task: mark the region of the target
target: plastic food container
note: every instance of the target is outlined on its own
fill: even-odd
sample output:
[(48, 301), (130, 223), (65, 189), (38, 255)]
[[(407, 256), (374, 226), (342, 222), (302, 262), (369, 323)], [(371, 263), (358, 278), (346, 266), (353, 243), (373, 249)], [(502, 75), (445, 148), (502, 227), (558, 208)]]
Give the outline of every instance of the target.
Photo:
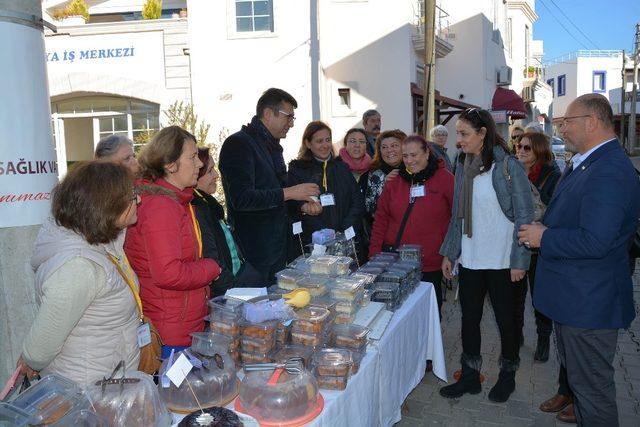
[(289, 291), (295, 289), (299, 286), (299, 281), (304, 277), (304, 273), (299, 270), (289, 268), (276, 273), (277, 284), (282, 290)]
[(270, 353), (253, 353), (244, 351), (240, 351), (240, 355), (243, 363), (270, 363), (272, 360)]
[(308, 256), (306, 255), (301, 255), (292, 262), (289, 264), (289, 268), (299, 270), (303, 272), (308, 272), (310, 268), (310, 266), (308, 263)]
[(335, 318), (334, 321), (335, 324), (350, 324), (354, 321), (355, 315), (346, 313), (338, 313)]
[(334, 256), (319, 256), (315, 257), (311, 257), (307, 260), (310, 265), (310, 274), (327, 275), (331, 275), (335, 270), (335, 264), (338, 260), (338, 257)]
[(289, 343), (290, 339), (291, 324), (287, 325), (286, 325), (281, 322), (278, 322), (278, 325), (276, 331), (276, 343), (279, 345), (284, 345)]
[(352, 302), (361, 299), (364, 288), (364, 279), (361, 279), (348, 277), (346, 278), (337, 278), (332, 281), (330, 288), (330, 295), (334, 300)]
[(282, 295), (288, 293), (288, 291), (284, 289), (280, 288), (277, 284), (269, 287), (267, 289), (268, 294), (271, 295), (282, 297)]
[(270, 339), (258, 339), (245, 336), (241, 337), (241, 347), (244, 352), (255, 353), (267, 353), (271, 351), (275, 346), (275, 335)]
[(410, 244), (401, 245), (398, 249), (399, 258), (403, 260), (408, 260), (421, 261), (422, 253), (422, 249), (421, 245)]
[(347, 374), (340, 376), (325, 376), (317, 375), (316, 377), (317, 383), (319, 388), (323, 389), (336, 390), (344, 390), (346, 387), (348, 382), (349, 374)]
[[(188, 414), (198, 409), (199, 406), (194, 397), (191, 390), (194, 392), (203, 408), (214, 406), (225, 406), (238, 394), (238, 380), (236, 374), (235, 364), (227, 353), (219, 353), (219, 357), (213, 358), (199, 358), (208, 365), (202, 368), (194, 367), (178, 388), (164, 374), (168, 370), (171, 357), (162, 362), (159, 372), (159, 383), (157, 387), (161, 397), (170, 411), (184, 414)], [(184, 351), (174, 353), (173, 361), (177, 359)], [(221, 360), (221, 367), (216, 363)]]
[(326, 309), (314, 307), (309, 307), (296, 311), (296, 317), (292, 323), (292, 330), (300, 331), (310, 333), (321, 333), (324, 329), (331, 312)]
[(331, 313), (330, 318), (335, 314), (335, 310), (337, 302), (326, 295), (321, 297), (316, 297), (312, 298), (309, 304), (309, 307), (323, 308), (327, 310)]
[(351, 351), (347, 349), (331, 348), (325, 348), (316, 351), (313, 356), (312, 363), (315, 373), (319, 376), (343, 376), (349, 374), (353, 361)]
[(206, 356), (212, 356), (221, 352), (228, 352), (236, 350), (239, 345), (239, 339), (208, 332), (197, 332), (195, 333), (191, 333), (192, 341), (191, 349), (197, 353)]
[(312, 233), (312, 243), (322, 245), (324, 245), (334, 240), (336, 235), (335, 230), (331, 229), (322, 229)]
[(360, 350), (364, 347), (366, 348), (368, 341), (368, 335), (370, 331), (368, 328), (357, 325), (334, 325), (332, 333), (332, 344), (338, 347), (346, 348), (354, 350)]
[(351, 274), (351, 278), (362, 280), (366, 288), (368, 284), (370, 284), (374, 283), (378, 274), (382, 272), (374, 274), (365, 272), (361, 269)]
[(336, 305), (336, 313), (341, 314), (355, 315), (361, 307), (361, 302), (364, 296), (364, 291), (363, 289), (353, 301), (338, 301)]
[(231, 337), (236, 336), (240, 333), (240, 315), (236, 313), (229, 311), (217, 310), (219, 311), (213, 311), (205, 318), (209, 323), (209, 329), (213, 332)]
[(391, 311), (395, 311), (399, 303), (400, 297), (400, 289), (398, 283), (383, 282), (379, 282), (374, 285), (372, 292), (371, 301), (381, 302), (386, 303), (387, 309)]
[(353, 362), (350, 373), (351, 375), (355, 375), (358, 371), (360, 367), (361, 362), (364, 357), (366, 353), (366, 344), (360, 349), (356, 350), (352, 350), (352, 354)]
[[(114, 376), (115, 381), (110, 381), (106, 384), (100, 380), (87, 386), (86, 390), (91, 399), (95, 412), (106, 421), (105, 425), (114, 426), (163, 426), (171, 423), (172, 417), (165, 404), (160, 397), (158, 389), (151, 376), (139, 371), (130, 371), (124, 372), (125, 378), (122, 377), (122, 370)], [(68, 422), (60, 421), (61, 425), (75, 426), (84, 424), (75, 422), (81, 420), (90, 424), (93, 420), (90, 415), (76, 413), (70, 415)]]
[(305, 346), (310, 347), (320, 347), (324, 345), (328, 340), (328, 334), (324, 333), (309, 333), (300, 331), (292, 330), (291, 333), (291, 340), (292, 344)]
[(295, 357), (300, 357), (303, 361), (303, 365), (307, 368), (311, 368), (311, 362), (313, 354), (313, 348), (296, 345), (286, 345), (277, 350), (273, 353), (272, 358), (276, 363), (285, 363), (289, 359)]
[(76, 411), (87, 410), (91, 408), (89, 399), (85, 393), (72, 381), (59, 375), (53, 374), (44, 377), (37, 383), (19, 395), (10, 404), (18, 410), (13, 412), (16, 417), (21, 412), (29, 415), (28, 425), (47, 425), (56, 423), (69, 414)]
[(218, 296), (208, 301), (208, 304), (212, 312), (216, 312), (220, 311), (229, 312), (240, 315), (242, 312), (242, 308), (244, 301), (239, 299), (225, 296)]
[(394, 262), (395, 261), (387, 260), (378, 260), (374, 258), (375, 259), (372, 259), (362, 266), (362, 267), (371, 268), (377, 268), (385, 270), (387, 266), (388, 266)]
[[(87, 410), (80, 410), (68, 414), (59, 421), (56, 425), (64, 426), (83, 427), (107, 427), (111, 425), (144, 425), (142, 424), (126, 424), (110, 423), (102, 417), (94, 412)], [(158, 425), (166, 425), (162, 423), (171, 422), (171, 415), (165, 408), (167, 418), (164, 418), (161, 423), (156, 424)], [(3, 425), (2, 420), (0, 417), (0, 425)]]
[(320, 297), (326, 295), (327, 291), (327, 284), (328, 280), (326, 276), (310, 275), (301, 279), (298, 286), (307, 289), (310, 293), (312, 297)]
[(242, 336), (252, 338), (261, 339), (265, 340), (266, 339), (274, 340), (278, 322), (274, 320), (260, 323), (253, 323), (246, 321), (241, 322), (240, 327)]
[(339, 257), (334, 264), (333, 274), (340, 276), (347, 275), (351, 273), (350, 267), (353, 262), (353, 259), (349, 257)]
[(377, 254), (374, 258), (389, 259), (393, 261), (394, 261), (398, 260), (399, 256), (400, 255), (396, 252), (388, 252), (382, 251)]
[(323, 399), (319, 392), (317, 382), (309, 372), (304, 370), (299, 374), (291, 374), (283, 370), (278, 370), (276, 384), (268, 384), (274, 375), (274, 370), (248, 372), (241, 383), (239, 396), (235, 403), (235, 409), (256, 418), (263, 425), (303, 425), (315, 418), (323, 409)]
[(28, 425), (29, 418), (30, 418), (28, 413), (8, 403), (0, 402), (0, 426), (14, 427), (23, 427)]

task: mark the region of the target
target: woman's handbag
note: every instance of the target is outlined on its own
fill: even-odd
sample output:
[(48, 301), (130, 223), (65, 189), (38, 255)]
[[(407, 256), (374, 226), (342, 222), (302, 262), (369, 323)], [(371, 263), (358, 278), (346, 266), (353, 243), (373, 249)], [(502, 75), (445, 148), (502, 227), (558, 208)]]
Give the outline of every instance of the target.
[[(118, 271), (129, 287), (135, 298), (140, 317), (140, 325), (137, 330), (144, 328), (148, 325), (150, 336), (150, 343), (140, 348), (140, 357), (138, 370), (152, 375), (157, 372), (161, 365), (162, 340), (157, 330), (153, 325), (149, 318), (143, 315), (142, 303), (138, 292), (137, 287), (131, 277), (127, 275), (115, 257), (109, 254), (110, 261), (116, 266)], [(129, 270), (132, 271), (125, 255), (124, 261)]]

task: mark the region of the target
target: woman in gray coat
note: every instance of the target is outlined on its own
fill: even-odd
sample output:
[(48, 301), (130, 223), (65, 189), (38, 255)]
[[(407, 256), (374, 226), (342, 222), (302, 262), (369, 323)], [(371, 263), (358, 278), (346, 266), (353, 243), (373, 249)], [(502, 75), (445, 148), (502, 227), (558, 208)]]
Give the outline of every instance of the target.
[(441, 388), (440, 393), (443, 397), (456, 398), (466, 393), (480, 393), (480, 372), (482, 358), (480, 354), (481, 338), (480, 325), (486, 292), (490, 296), (501, 339), (500, 375), (488, 398), (496, 402), (505, 402), (515, 389), (515, 373), (519, 364), (519, 347), (518, 332), (515, 321), (515, 306), (518, 290), (530, 262), (530, 250), (518, 244), (517, 232), (521, 225), (531, 223), (534, 213), (532, 197), (528, 179), (523, 167), (514, 157), (509, 156), (506, 144), (497, 132), (492, 116), (487, 111), (473, 108), (463, 111), (456, 124), (457, 140), (462, 150), (455, 172), (454, 200), (450, 225), (439, 254), (444, 256), (442, 267), (445, 278), (452, 278), (453, 264), (457, 262), (459, 267), (459, 294), (462, 313), (462, 338), (463, 352), (461, 356), (462, 371), (459, 380), (454, 384)]

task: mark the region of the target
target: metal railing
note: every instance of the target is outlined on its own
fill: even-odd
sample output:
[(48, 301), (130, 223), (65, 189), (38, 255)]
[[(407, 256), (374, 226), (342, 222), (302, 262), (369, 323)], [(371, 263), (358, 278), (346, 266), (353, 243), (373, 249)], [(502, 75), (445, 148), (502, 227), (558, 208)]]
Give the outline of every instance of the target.
[[(436, 4), (436, 14), (435, 19), (436, 29), (436, 35), (441, 38), (446, 39), (449, 34), (449, 14)], [(425, 19), (424, 2), (423, 0), (414, 0), (414, 20), (413, 24), (417, 35), (424, 35), (424, 23)]]
[(567, 62), (577, 59), (579, 57), (616, 57), (622, 55), (622, 50), (578, 50), (573, 52), (565, 54), (559, 57), (552, 59), (548, 61), (544, 61), (544, 66), (552, 65), (560, 63)]

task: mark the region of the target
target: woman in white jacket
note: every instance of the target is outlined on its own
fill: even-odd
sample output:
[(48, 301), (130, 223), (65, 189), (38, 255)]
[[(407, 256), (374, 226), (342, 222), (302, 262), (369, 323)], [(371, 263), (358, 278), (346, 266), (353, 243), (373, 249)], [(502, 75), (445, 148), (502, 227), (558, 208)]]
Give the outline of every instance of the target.
[(134, 194), (133, 183), (125, 167), (112, 163), (95, 161), (76, 165), (53, 191), (52, 216), (41, 228), (37, 237), (31, 263), (36, 275), (36, 299), (39, 307), (38, 312), (23, 345), (23, 351), (18, 364), (26, 375), (57, 373), (73, 380), (81, 385), (86, 385), (110, 373), (120, 360), (124, 360), (127, 370), (137, 370), (139, 355), (136, 330), (140, 323), (138, 308), (132, 290), (117, 268), (128, 274), (131, 284), (137, 286), (137, 279), (127, 264), (122, 247), (126, 227), (136, 222), (138, 196)]

